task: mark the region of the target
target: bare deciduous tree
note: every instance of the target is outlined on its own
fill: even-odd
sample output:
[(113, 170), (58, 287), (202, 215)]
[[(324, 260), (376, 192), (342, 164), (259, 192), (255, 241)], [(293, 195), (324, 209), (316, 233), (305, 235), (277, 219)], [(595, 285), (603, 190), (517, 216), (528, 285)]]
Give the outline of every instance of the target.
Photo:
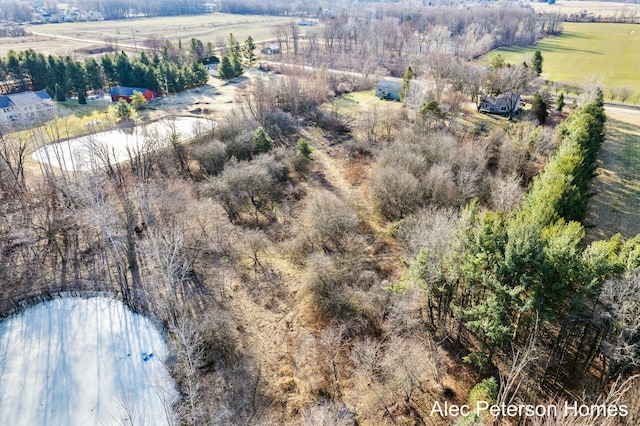
[(310, 241), (319, 248), (327, 252), (341, 252), (345, 251), (350, 240), (356, 232), (360, 222), (356, 214), (350, 206), (342, 199), (330, 192), (326, 191), (322, 191), (311, 198), (308, 203), (305, 213), (305, 222)]
[(197, 327), (193, 324), (192, 320), (182, 317), (178, 317), (171, 323), (170, 330), (177, 342), (177, 357), (180, 369), (185, 380), (182, 388), (183, 396), (182, 400), (183, 404), (179, 407), (178, 412), (182, 420), (188, 424), (195, 426), (207, 422), (203, 417), (203, 403), (200, 393), (200, 375), (199, 368), (201, 367), (204, 357), (204, 347), (202, 339), (198, 332)]
[(355, 425), (355, 413), (350, 410), (345, 406), (331, 401), (325, 401), (307, 410), (304, 416), (304, 421), (306, 426), (314, 426), (318, 425), (331, 426), (351, 426)]
[(490, 178), (491, 201), (492, 205), (495, 210), (501, 210), (505, 212), (510, 212), (519, 205), (524, 195), (524, 190), (521, 185), (521, 179), (515, 172), (504, 177), (494, 177)]
[(2, 128), (0, 128), (0, 185), (4, 186), (6, 184), (4, 174), (8, 177), (12, 188), (18, 191), (23, 191), (26, 189), (25, 182), (25, 162), (28, 158), (32, 150), (32, 145), (26, 134), (15, 132), (10, 135), (6, 135)]
[[(521, 350), (517, 349), (512, 345), (511, 350), (512, 352), (510, 368), (505, 372), (499, 371), (500, 385), (496, 402), (499, 405), (504, 405), (508, 406), (513, 405), (519, 396), (520, 388), (529, 380), (528, 371), (530, 364), (536, 360), (538, 356), (536, 347), (538, 334), (538, 319), (537, 317), (532, 331), (527, 341)], [(500, 424), (501, 416), (495, 416), (494, 424)]]
[(396, 220), (401, 219), (413, 212), (424, 203), (424, 190), (422, 184), (419, 179), (407, 171), (390, 167), (377, 168), (370, 185), (371, 196), (374, 203), (379, 212), (385, 217), (390, 220)]
[(620, 102), (624, 103), (633, 96), (633, 88), (628, 86), (624, 86), (626, 87), (621, 87), (619, 91), (619, 96)]
[(607, 280), (603, 286), (598, 300), (603, 304), (604, 310), (601, 315), (605, 329), (603, 342), (602, 365), (605, 373), (602, 378), (604, 384), (616, 379), (631, 369), (640, 366), (640, 302), (640, 271), (634, 270), (623, 277)]
[(178, 219), (174, 219), (173, 223), (165, 223), (160, 227), (149, 228), (145, 231), (146, 237), (141, 248), (143, 255), (148, 276), (160, 287), (158, 292), (166, 298), (165, 306), (168, 308), (167, 317), (175, 318), (185, 296), (185, 282), (192, 273), (195, 257), (193, 251), (188, 248), (187, 237), (185, 230), (185, 224)]

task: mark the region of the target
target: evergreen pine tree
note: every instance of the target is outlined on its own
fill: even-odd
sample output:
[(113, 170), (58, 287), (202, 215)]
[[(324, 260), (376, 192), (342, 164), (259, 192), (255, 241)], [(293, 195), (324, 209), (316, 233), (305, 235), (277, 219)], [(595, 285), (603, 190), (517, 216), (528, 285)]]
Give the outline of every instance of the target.
[(408, 66), (403, 77), (403, 80), (401, 85), (401, 89), (399, 94), (401, 100), (405, 100), (404, 99), (408, 93), (409, 88), (411, 83), (411, 81), (413, 78), (413, 72), (412, 67)]
[(250, 35), (246, 40), (243, 47), (243, 54), (249, 67), (252, 67), (254, 62), (256, 61), (256, 57), (255, 52), (256, 46), (252, 37)]
[(233, 76), (236, 77), (242, 75), (244, 71), (242, 65), (238, 56), (234, 56), (232, 59), (231, 63), (233, 68)]
[(126, 120), (132, 117), (133, 113), (133, 108), (128, 104), (126, 100), (120, 98), (118, 102), (116, 104), (116, 114), (118, 118), (122, 121)]
[(209, 74), (206, 68), (201, 63), (197, 62), (193, 62), (191, 69), (193, 74), (194, 80), (194, 85), (202, 85), (206, 84), (209, 78)]
[(537, 74), (539, 75), (542, 73), (542, 69), (543, 59), (541, 52), (537, 49), (534, 54), (533, 61), (533, 67)]
[(532, 110), (541, 125), (545, 123), (548, 116), (547, 104), (542, 97), (539, 92), (536, 92), (533, 97), (532, 104)]
[(133, 108), (137, 110), (142, 109), (145, 105), (147, 101), (143, 94), (139, 91), (134, 91), (132, 97), (132, 104)]
[(594, 100), (597, 106), (601, 108), (604, 107), (604, 95), (600, 87), (596, 87), (594, 95)]
[(240, 45), (238, 41), (232, 33), (230, 33), (227, 42), (227, 55), (234, 57), (239, 57), (241, 53), (241, 50)]
[(257, 153), (264, 153), (268, 152), (272, 149), (274, 145), (273, 141), (266, 133), (262, 127), (258, 127), (253, 137), (254, 147), (254, 151)]
[(299, 138), (297, 142), (296, 150), (298, 155), (299, 154), (307, 159), (311, 160), (312, 149), (310, 147), (308, 141), (304, 138)]
[(60, 102), (65, 101), (66, 97), (64, 92), (60, 85), (57, 82), (55, 85), (55, 97), (56, 101)]
[(230, 79), (234, 77), (234, 68), (231, 63), (228, 56), (223, 56), (220, 64), (218, 70), (218, 74), (220, 78), (225, 79)]
[(562, 110), (565, 105), (564, 94), (562, 93), (561, 92), (557, 99), (556, 106), (557, 104), (557, 109), (558, 111), (562, 111)]
[(498, 54), (497, 56), (493, 58), (491, 65), (491, 68), (496, 69), (500, 69), (504, 67), (505, 65), (505, 61), (501, 54)]

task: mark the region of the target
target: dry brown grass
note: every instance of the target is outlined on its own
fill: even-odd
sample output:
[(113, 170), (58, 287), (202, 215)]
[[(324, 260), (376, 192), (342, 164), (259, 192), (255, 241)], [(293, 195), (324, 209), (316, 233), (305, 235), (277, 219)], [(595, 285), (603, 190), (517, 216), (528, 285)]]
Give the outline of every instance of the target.
[(537, 2), (532, 2), (531, 6), (536, 12), (547, 13), (572, 14), (577, 14), (586, 13), (590, 16), (599, 17), (627, 17), (640, 15), (640, 6), (636, 4), (631, 4), (624, 2), (579, 1), (567, 0), (558, 0), (553, 4)]
[(607, 138), (600, 152), (597, 171), (598, 175), (592, 187), (595, 194), (591, 200), (589, 207), (587, 239), (591, 241), (598, 239), (608, 238), (619, 232), (627, 239), (640, 233), (640, 111), (607, 107)]
[(26, 37), (4, 38), (0, 39), (0, 55), (5, 55), (11, 49), (18, 51), (30, 48), (45, 54), (68, 55), (79, 49), (109, 45), (117, 46), (118, 50), (135, 51), (134, 46), (141, 50), (145, 39), (152, 37), (162, 39), (166, 38), (176, 43), (181, 40), (185, 43), (193, 37), (215, 44), (221, 38), (226, 38), (232, 32), (241, 42), (250, 35), (258, 42), (273, 38), (272, 29), (277, 25), (290, 22), (291, 18), (270, 16), (236, 15), (218, 13), (213, 14), (190, 16), (145, 18), (136, 19), (37, 25), (25, 28), (34, 34)]

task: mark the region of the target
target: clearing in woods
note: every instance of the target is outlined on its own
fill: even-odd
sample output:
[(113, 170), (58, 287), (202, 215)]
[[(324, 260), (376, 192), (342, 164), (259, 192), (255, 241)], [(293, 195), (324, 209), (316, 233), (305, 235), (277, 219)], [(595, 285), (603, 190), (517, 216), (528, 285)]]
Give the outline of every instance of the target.
[[(581, 86), (588, 82), (599, 83), (603, 88), (628, 87), (633, 89), (633, 94), (625, 101), (638, 103), (640, 92), (640, 77), (637, 71), (640, 60), (640, 26), (632, 24), (589, 23), (563, 23), (563, 31), (561, 35), (543, 39), (533, 47), (513, 47), (498, 49), (482, 57), (482, 61), (488, 63), (499, 53), (509, 63), (530, 62), (534, 52), (540, 50), (543, 57), (543, 78), (554, 82), (567, 84), (571, 86)], [(605, 90), (605, 96), (609, 98), (609, 90)]]
[(144, 41), (149, 38), (166, 39), (176, 43), (180, 40), (184, 43), (195, 37), (205, 42), (217, 43), (233, 33), (241, 43), (249, 36), (259, 42), (273, 38), (272, 31), (275, 26), (293, 22), (291, 17), (285, 17), (254, 15), (239, 15), (215, 13), (205, 15), (114, 20), (37, 25), (26, 26), (26, 30), (33, 34), (26, 37), (0, 38), (0, 55), (6, 55), (10, 49), (18, 51), (30, 48), (45, 54), (65, 55), (79, 49), (109, 45), (120, 49), (134, 50), (135, 46), (140, 51), (144, 46)]

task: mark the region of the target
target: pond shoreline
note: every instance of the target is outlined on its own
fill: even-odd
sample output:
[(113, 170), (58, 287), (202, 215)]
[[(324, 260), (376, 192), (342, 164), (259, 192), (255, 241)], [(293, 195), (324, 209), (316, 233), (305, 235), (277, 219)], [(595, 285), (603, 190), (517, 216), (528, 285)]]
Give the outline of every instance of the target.
[(216, 127), (217, 122), (205, 118), (176, 116), (142, 124), (127, 128), (123, 127), (90, 134), (45, 145), (35, 150), (32, 155), (33, 160), (68, 171), (89, 171), (130, 160), (136, 156), (141, 155), (164, 148), (172, 143), (174, 134), (177, 135), (177, 140), (182, 143), (210, 131)]

